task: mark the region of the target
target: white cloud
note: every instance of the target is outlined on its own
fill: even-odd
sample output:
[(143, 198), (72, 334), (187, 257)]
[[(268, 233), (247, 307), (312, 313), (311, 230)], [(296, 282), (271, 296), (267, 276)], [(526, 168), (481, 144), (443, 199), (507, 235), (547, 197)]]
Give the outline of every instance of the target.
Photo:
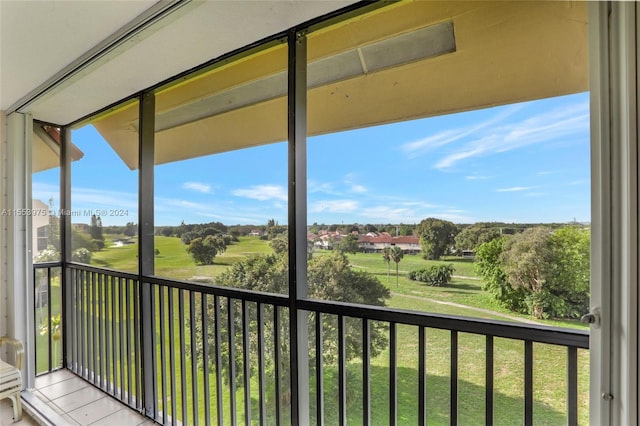
[(427, 210), (420, 208), (396, 207), (392, 207), (384, 205), (376, 206), (363, 206), (361, 209), (361, 215), (374, 223), (418, 223), (426, 217), (435, 217), (460, 223), (469, 223), (475, 221), (473, 218), (465, 215), (463, 210), (451, 209), (443, 211), (439, 211)]
[(491, 147), (496, 145), (496, 140), (495, 136), (489, 136), (479, 140), (460, 149), (455, 153), (449, 155), (443, 158), (435, 164), (435, 168), (440, 169), (447, 168), (464, 159), (481, 155), (492, 149)]
[(513, 187), (496, 189), (496, 192), (516, 192), (527, 191), (534, 188), (535, 187), (528, 187), (516, 186), (518, 187)]
[(212, 189), (211, 185), (199, 182), (186, 182), (181, 186), (185, 189), (203, 193), (211, 193)]
[[(164, 225), (171, 224), (175, 225), (183, 220), (188, 223), (198, 223), (200, 217), (207, 221), (215, 220), (227, 223), (245, 223), (256, 224), (265, 223), (270, 217), (278, 217), (279, 212), (272, 210), (266, 213), (262, 207), (256, 205), (245, 207), (223, 202), (220, 204), (194, 202), (182, 199), (173, 198), (157, 197), (155, 201), (156, 219), (156, 223)], [(283, 208), (284, 212), (286, 219), (286, 208)]]
[(198, 203), (180, 199), (164, 198), (158, 197), (155, 201), (155, 210), (174, 210), (177, 208), (181, 209), (200, 210), (205, 210), (210, 209), (210, 206), (202, 203)]
[(484, 180), (489, 179), (489, 176), (471, 175), (465, 177), (466, 180)]
[(402, 206), (418, 208), (423, 209), (432, 209), (440, 207), (440, 206), (433, 204), (420, 201), (405, 201), (401, 199), (397, 198), (394, 199), (398, 201), (393, 201), (395, 205), (402, 205)]
[(276, 185), (256, 185), (251, 187), (232, 191), (232, 194), (236, 196), (264, 201), (269, 200), (276, 200), (287, 201), (288, 198), (286, 189), (284, 187)]
[[(352, 178), (354, 174), (347, 174), (347, 176), (339, 182), (320, 182), (312, 180), (308, 180), (307, 185), (307, 189), (308, 193), (323, 193), (336, 196), (344, 196), (346, 192), (357, 193), (365, 193), (369, 191), (365, 186), (357, 183)], [(336, 188), (343, 188), (342, 192)]]
[(432, 150), (457, 141), (472, 135), (484, 129), (491, 127), (507, 118), (522, 108), (520, 105), (514, 105), (505, 109), (501, 112), (490, 118), (482, 122), (470, 127), (464, 127), (456, 129), (449, 129), (421, 139), (403, 144), (401, 148), (411, 159), (422, 155)]
[(93, 188), (86, 188), (72, 187), (72, 209), (83, 208), (95, 208), (97, 207), (109, 209), (128, 209), (137, 211), (138, 205), (138, 194), (133, 192), (115, 191)]
[(350, 189), (352, 193), (353, 192), (358, 193), (363, 193), (367, 192), (367, 188), (362, 185), (356, 184), (352, 184)]
[(313, 203), (309, 205), (309, 211), (312, 213), (351, 213), (360, 209), (358, 201), (352, 200), (344, 199), (346, 200), (328, 200), (318, 201)]
[(307, 189), (309, 193), (314, 193), (318, 192), (330, 194), (336, 194), (332, 183), (326, 182), (320, 182), (312, 180), (308, 180), (307, 185)]
[(368, 217), (370, 221), (380, 223), (407, 223), (418, 222), (424, 218), (417, 210), (404, 207), (393, 207), (380, 205), (378, 206), (363, 207), (361, 215), (364, 217)]
[[(433, 166), (437, 169), (444, 169), (452, 167), (457, 163), (466, 159), (500, 153), (540, 143), (574, 138), (582, 134), (586, 135), (589, 128), (589, 106), (587, 102), (565, 106), (550, 110), (513, 122), (506, 122), (508, 117), (526, 105), (514, 106), (491, 118), (473, 127), (463, 127), (459, 129), (448, 129), (414, 142), (403, 144), (402, 149), (410, 159), (424, 154), (433, 150), (439, 158)], [(451, 146), (446, 153), (437, 151), (437, 149), (454, 142), (460, 142)]]

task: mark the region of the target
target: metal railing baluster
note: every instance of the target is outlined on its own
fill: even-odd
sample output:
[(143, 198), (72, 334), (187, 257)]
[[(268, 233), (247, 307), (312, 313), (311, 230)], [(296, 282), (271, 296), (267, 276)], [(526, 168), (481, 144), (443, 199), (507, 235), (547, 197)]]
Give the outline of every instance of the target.
[(451, 333), (450, 374), (450, 424), (454, 426), (458, 424), (458, 332), (452, 329)]
[(317, 422), (318, 426), (324, 426), (324, 381), (323, 358), (323, 316), (321, 312), (316, 312), (315, 329), (316, 373), (316, 400)]
[(391, 322), (389, 330), (390, 331), (389, 346), (389, 425), (397, 425), (397, 349), (397, 329), (396, 323)]
[(486, 358), (485, 391), (485, 424), (489, 426), (493, 425), (494, 421), (494, 338), (490, 335), (486, 335)]
[(524, 345), (525, 352), (524, 367), (524, 422), (525, 426), (533, 426), (533, 342), (529, 340), (525, 340)]
[(215, 331), (215, 337), (216, 341), (215, 348), (216, 378), (216, 394), (217, 416), (219, 426), (223, 426), (223, 395), (222, 372), (222, 346), (221, 323), (220, 298), (216, 295), (214, 298), (214, 309)]
[(418, 329), (418, 357), (419, 355), (418, 364), (418, 425), (426, 425), (426, 338), (425, 334), (426, 332), (425, 327), (421, 326)]

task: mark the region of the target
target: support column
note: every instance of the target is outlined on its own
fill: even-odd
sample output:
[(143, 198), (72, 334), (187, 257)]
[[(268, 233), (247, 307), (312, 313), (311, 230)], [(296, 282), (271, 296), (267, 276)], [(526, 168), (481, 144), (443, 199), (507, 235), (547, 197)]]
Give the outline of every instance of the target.
[(26, 214), (19, 214), (18, 211), (27, 211), (32, 207), (31, 192), (31, 160), (33, 121), (30, 114), (14, 113), (5, 118), (3, 130), (2, 153), (2, 167), (3, 171), (1, 204), (2, 218), (2, 289), (0, 322), (4, 323), (4, 333), (20, 340), (24, 343), (26, 356), (23, 372), (26, 387), (33, 387), (35, 376), (34, 341), (33, 291), (32, 245), (31, 217)]
[[(71, 262), (72, 244), (72, 216), (68, 214), (64, 215), (60, 215), (60, 242), (62, 269), (61, 273), (62, 287), (62, 306), (61, 306), (63, 317), (62, 327), (64, 343), (63, 346), (63, 365), (68, 368), (73, 368), (72, 360), (73, 333), (72, 332), (74, 325), (69, 323), (72, 318), (73, 302), (71, 287), (71, 282), (70, 271), (67, 267), (67, 262)], [(66, 127), (61, 129), (61, 146), (60, 155), (61, 159), (60, 168), (60, 207), (61, 211), (71, 211), (71, 129)]]
[(639, 267), (638, 178), (638, 68), (638, 13), (636, 3), (597, 2), (589, 5), (590, 47), (590, 66), (592, 161), (592, 281), (591, 297), (592, 307), (600, 308), (602, 322), (591, 326), (590, 422), (594, 425), (638, 424), (638, 287)]
[(289, 238), (289, 277), (291, 368), (291, 390), (292, 394), (291, 409), (292, 425), (309, 425), (309, 363), (308, 312), (298, 310), (298, 301), (307, 297), (307, 209), (306, 171), (307, 143), (307, 48), (306, 35), (292, 30), (288, 36), (288, 137), (289, 185), (288, 192), (289, 214), (288, 220)]
[(138, 242), (139, 282), (141, 290), (141, 304), (140, 308), (142, 367), (144, 405), (145, 413), (148, 417), (155, 418), (157, 395), (155, 348), (155, 334), (153, 306), (153, 290), (150, 284), (144, 282), (144, 276), (154, 275), (154, 148), (155, 126), (155, 98), (153, 93), (145, 93), (140, 97), (139, 112), (139, 182), (138, 209), (139, 213), (138, 228)]

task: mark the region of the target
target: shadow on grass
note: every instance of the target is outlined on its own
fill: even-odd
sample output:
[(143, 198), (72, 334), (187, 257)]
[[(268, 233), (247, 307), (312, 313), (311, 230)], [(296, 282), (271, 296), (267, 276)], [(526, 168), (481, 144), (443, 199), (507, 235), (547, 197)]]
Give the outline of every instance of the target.
[(93, 259), (91, 263), (93, 265), (101, 266), (104, 267), (109, 268), (111, 267), (111, 263), (104, 260), (98, 259)]
[(447, 292), (460, 292), (460, 290), (462, 290), (477, 291), (481, 289), (481, 286), (479, 285), (470, 284), (466, 283), (462, 283), (458, 284), (452, 284), (448, 286), (446, 286), (440, 287), (441, 290)]
[[(405, 367), (397, 367), (397, 424), (402, 425), (418, 425), (418, 376), (417, 369)], [(450, 377), (427, 374), (426, 383), (426, 403), (424, 407), (428, 424), (445, 425), (450, 424)], [(485, 424), (485, 386), (458, 379), (458, 425)], [(371, 394), (370, 401), (371, 423), (377, 425), (390, 424), (390, 415), (389, 372), (388, 368), (373, 365), (370, 372)], [(494, 391), (494, 425), (515, 425), (524, 423), (524, 402), (522, 396), (507, 395)], [(347, 377), (347, 415), (349, 424), (362, 424), (362, 373), (360, 365), (350, 365)], [(336, 371), (325, 371), (324, 388), (324, 416), (325, 424), (338, 424), (338, 416), (339, 408), (337, 398), (338, 392)], [(534, 401), (534, 424), (555, 425), (566, 424), (566, 414), (556, 410), (541, 401)], [(316, 407), (315, 384), (312, 382), (310, 396), (311, 424), (316, 424)], [(522, 393), (519, 388), (513, 392)], [(460, 366), (461, 372), (465, 366)]]
[(443, 261), (459, 263), (474, 263), (474, 259), (458, 257), (454, 256), (455, 257), (444, 257), (439, 260)]

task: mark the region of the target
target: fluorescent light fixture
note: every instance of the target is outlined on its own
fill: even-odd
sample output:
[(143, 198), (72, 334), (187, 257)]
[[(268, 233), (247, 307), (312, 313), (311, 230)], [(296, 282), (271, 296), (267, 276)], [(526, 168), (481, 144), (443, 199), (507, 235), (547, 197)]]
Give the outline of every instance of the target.
[[(456, 51), (454, 28), (452, 21), (433, 25), (356, 48), (308, 63), (308, 87), (313, 88), (426, 59)], [(156, 116), (156, 131), (161, 131), (216, 115), (284, 96), (287, 92), (287, 72), (283, 71), (248, 83), (221, 91), (191, 103), (161, 113)]]

